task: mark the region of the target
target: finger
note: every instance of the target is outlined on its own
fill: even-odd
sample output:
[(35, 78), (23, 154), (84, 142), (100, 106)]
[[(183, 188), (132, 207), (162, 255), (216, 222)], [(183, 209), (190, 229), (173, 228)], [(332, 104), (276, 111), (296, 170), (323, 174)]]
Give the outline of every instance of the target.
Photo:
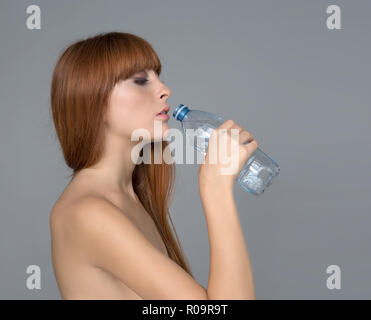
[(254, 141), (254, 139), (253, 135), (249, 132), (245, 130), (243, 130), (240, 134), (240, 144), (248, 143), (252, 141), (253, 139)]
[(236, 133), (239, 134), (243, 131), (245, 130), (240, 126), (236, 124), (235, 124), (228, 130), (231, 130), (232, 133), (232, 130), (235, 130)]
[(230, 129), (234, 124), (235, 126), (235, 122), (231, 119), (229, 119), (225, 121), (216, 129), (222, 129), (222, 128), (226, 129)]
[(253, 139), (252, 141), (246, 144), (244, 144), (244, 146), (248, 151), (252, 153), (253, 152), (258, 148), (258, 144), (259, 145), (257, 140)]

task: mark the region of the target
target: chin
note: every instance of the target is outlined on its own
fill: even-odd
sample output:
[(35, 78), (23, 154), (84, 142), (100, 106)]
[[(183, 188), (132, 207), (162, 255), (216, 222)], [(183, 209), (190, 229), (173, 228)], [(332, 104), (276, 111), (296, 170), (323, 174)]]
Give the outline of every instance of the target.
[(170, 129), (169, 125), (165, 122), (163, 122), (160, 128), (157, 128), (157, 130), (153, 130), (151, 133), (151, 141), (155, 141), (166, 140), (170, 133)]

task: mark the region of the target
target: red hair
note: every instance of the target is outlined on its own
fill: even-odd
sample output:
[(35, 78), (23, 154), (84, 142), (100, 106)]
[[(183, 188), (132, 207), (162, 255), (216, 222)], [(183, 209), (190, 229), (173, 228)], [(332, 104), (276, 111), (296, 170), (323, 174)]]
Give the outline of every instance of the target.
[[(129, 77), (142, 70), (154, 70), (159, 76), (161, 72), (161, 64), (158, 56), (150, 44), (141, 37), (129, 33), (112, 32), (99, 34), (93, 37), (76, 42), (66, 48), (57, 61), (52, 77), (51, 92), (51, 110), (56, 133), (61, 147), (66, 164), (73, 170), (72, 177), (81, 170), (94, 165), (100, 160), (104, 150), (104, 134), (103, 119), (107, 110), (109, 96), (116, 83)], [(175, 165), (166, 163), (156, 164), (137, 164), (134, 169), (132, 178), (133, 188), (145, 209), (152, 217), (166, 246), (169, 257), (193, 277), (191, 270), (183, 254), (179, 239), (169, 213), (169, 204), (175, 181)], [(168, 217), (176, 236), (175, 240), (168, 222)], [(162, 141), (162, 151), (168, 145), (167, 141)], [(151, 148), (152, 160), (154, 152), (154, 142), (151, 142)]]

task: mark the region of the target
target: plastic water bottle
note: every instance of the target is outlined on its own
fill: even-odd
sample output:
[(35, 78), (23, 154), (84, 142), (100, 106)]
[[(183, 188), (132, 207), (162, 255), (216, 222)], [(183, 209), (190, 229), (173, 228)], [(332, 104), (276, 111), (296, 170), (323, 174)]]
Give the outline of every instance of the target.
[[(279, 174), (280, 169), (275, 160), (272, 159), (258, 148), (251, 154), (251, 155), (242, 168), (237, 178), (238, 183), (247, 191), (251, 194), (256, 195), (260, 195), (272, 184), (273, 178)], [(177, 120), (181, 122), (183, 130), (187, 138), (191, 137), (187, 133), (186, 129), (193, 129), (196, 143), (189, 138), (189, 142), (197, 151), (202, 153), (204, 156), (206, 155), (210, 136), (215, 129), (221, 125), (224, 121), (221, 117), (211, 113), (199, 110), (189, 109), (185, 104), (179, 104), (173, 112), (173, 117)]]

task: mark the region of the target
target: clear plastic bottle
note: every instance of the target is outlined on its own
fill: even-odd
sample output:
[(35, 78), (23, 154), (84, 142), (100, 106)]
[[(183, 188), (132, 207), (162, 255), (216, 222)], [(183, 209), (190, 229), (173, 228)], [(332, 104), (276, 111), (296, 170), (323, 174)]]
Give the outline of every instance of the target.
[[(279, 174), (280, 169), (275, 160), (272, 159), (266, 154), (258, 148), (257, 148), (248, 159), (242, 168), (237, 178), (238, 183), (247, 191), (251, 194), (256, 195), (260, 195), (272, 184), (273, 178)], [(199, 152), (206, 156), (209, 140), (211, 133), (225, 121), (221, 117), (211, 113), (199, 110), (189, 109), (185, 104), (179, 104), (173, 113), (173, 117), (177, 120), (181, 122), (183, 130), (187, 138), (187, 129), (194, 129), (196, 134), (196, 142), (192, 141), (192, 139), (188, 139), (189, 143)]]

